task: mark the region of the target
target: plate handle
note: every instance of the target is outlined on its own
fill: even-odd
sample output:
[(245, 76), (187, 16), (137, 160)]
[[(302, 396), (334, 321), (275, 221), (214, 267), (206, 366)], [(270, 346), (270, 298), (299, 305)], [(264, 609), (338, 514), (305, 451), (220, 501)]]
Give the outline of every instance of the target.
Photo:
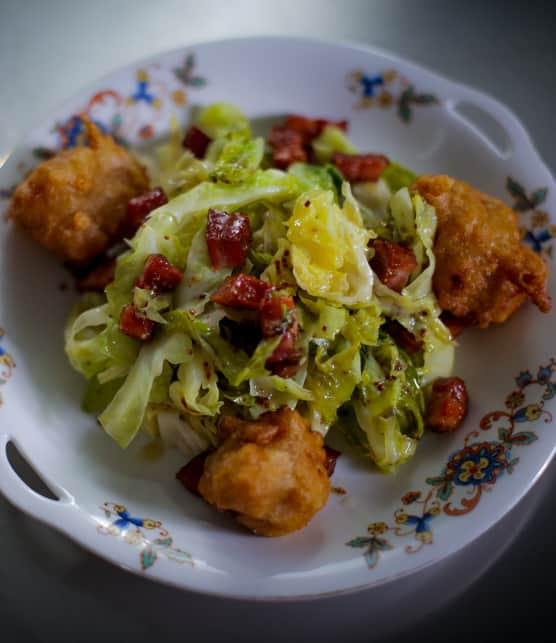
[[(467, 104), (483, 112), (497, 123), (504, 131), (505, 136), (511, 142), (510, 147), (503, 156), (509, 158), (513, 156), (517, 150), (539, 155), (528, 133), (516, 115), (505, 105), (492, 96), (464, 85), (451, 84), (450, 91), (450, 97), (446, 102), (446, 106), (453, 112), (458, 113), (458, 106)], [(486, 138), (489, 138), (487, 130)]]
[[(56, 524), (58, 514), (75, 508), (74, 499), (68, 492), (59, 485), (51, 481), (34, 466), (24, 452), (20, 445), (13, 437), (3, 434), (0, 438), (0, 493), (11, 503), (26, 513), (43, 521), (52, 524)], [(56, 495), (58, 499), (52, 499), (44, 496), (31, 489), (16, 472), (9, 459), (7, 450), (9, 443), (13, 444), (19, 453), (52, 493)]]

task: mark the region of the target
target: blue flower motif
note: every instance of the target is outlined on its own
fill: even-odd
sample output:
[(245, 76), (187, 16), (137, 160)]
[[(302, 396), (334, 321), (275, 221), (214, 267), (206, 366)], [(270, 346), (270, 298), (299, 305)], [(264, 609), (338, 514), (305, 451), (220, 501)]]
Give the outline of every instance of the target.
[(505, 448), (503, 444), (498, 442), (482, 442), (465, 447), (451, 456), (446, 467), (446, 478), (452, 480), (454, 484), (462, 486), (487, 484), (493, 484), (498, 476), (505, 470), (507, 461)]
[(422, 516), (411, 515), (406, 513), (405, 511), (399, 511), (396, 516), (396, 522), (399, 524), (415, 526), (415, 534), (423, 534), (425, 540), (428, 539), (428, 534), (431, 534), (430, 522), (438, 515), (439, 511), (435, 508), (434, 510), (425, 512)]
[(369, 76), (362, 74), (359, 81), (362, 86), (363, 90), (363, 97), (375, 97), (375, 87), (382, 86), (384, 85), (384, 77), (380, 74), (376, 76)]
[(544, 383), (548, 382), (550, 380), (552, 373), (552, 371), (550, 367), (540, 367), (537, 374), (537, 378), (539, 382)]
[(131, 97), (133, 101), (138, 102), (144, 101), (150, 104), (155, 100), (155, 96), (147, 91), (148, 81), (138, 81), (137, 86), (137, 90)]
[(525, 233), (524, 240), (529, 244), (530, 244), (534, 251), (538, 253), (542, 252), (543, 244), (552, 239), (552, 235), (548, 229), (541, 229), (536, 235), (533, 231), (529, 230)]
[(84, 126), (82, 118), (78, 116), (74, 116), (59, 127), (59, 131), (61, 138), (61, 145), (62, 149), (75, 147), (78, 143), (81, 136), (84, 136)]
[[(72, 148), (78, 145), (86, 143), (86, 129), (83, 120), (80, 116), (75, 115), (71, 117), (64, 123), (58, 126), (58, 132), (60, 136), (60, 145), (61, 149), (65, 149)], [(99, 128), (102, 133), (107, 134), (107, 128), (100, 121), (91, 121)]]
[(541, 417), (542, 413), (542, 405), (536, 404), (530, 404), (517, 410), (511, 418), (516, 422), (525, 422), (536, 421)]
[(516, 379), (516, 382), (519, 388), (522, 388), (526, 386), (532, 382), (533, 380), (532, 374), (528, 371), (522, 371)]
[(121, 530), (125, 530), (132, 525), (138, 527), (142, 527), (146, 529), (153, 529), (161, 526), (161, 522), (146, 518), (139, 518), (131, 516), (127, 510), (123, 505), (115, 505), (112, 510), (120, 517), (111, 524)]

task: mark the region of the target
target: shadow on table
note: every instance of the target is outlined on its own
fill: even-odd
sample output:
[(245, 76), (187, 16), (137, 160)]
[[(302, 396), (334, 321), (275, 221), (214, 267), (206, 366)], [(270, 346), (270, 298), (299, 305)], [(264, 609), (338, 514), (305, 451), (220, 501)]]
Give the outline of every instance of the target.
[(56, 631), (58, 641), (74, 641), (78, 631), (80, 641), (176, 641), (193, 640), (198, 643), (220, 640), (271, 643), (281, 641), (358, 642), (389, 638), (405, 640), (404, 631), (427, 630), (426, 624), (434, 623), (440, 610), (452, 604), (493, 565), (513, 542), (533, 513), (556, 474), (555, 469), (549, 471), (519, 505), (497, 525), (461, 552), (416, 574), (366, 591), (313, 601), (266, 603), (234, 601), (177, 590), (125, 572), (85, 552), (77, 545), (17, 511), (0, 498), (0, 527), (6, 536), (4, 551), (13, 551), (13, 560), (24, 561), (17, 573), (11, 572), (9, 585), (0, 584), (0, 603), (9, 619), (24, 612), (16, 601), (26, 596), (26, 612), (33, 615), (31, 632)]

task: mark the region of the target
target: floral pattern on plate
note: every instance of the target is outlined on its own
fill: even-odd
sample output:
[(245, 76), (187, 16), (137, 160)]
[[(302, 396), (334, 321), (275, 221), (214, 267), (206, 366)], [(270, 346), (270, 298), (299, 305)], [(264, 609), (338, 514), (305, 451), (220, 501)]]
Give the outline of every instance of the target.
[(96, 92), (77, 114), (73, 114), (64, 121), (55, 124), (52, 131), (57, 135), (58, 143), (56, 149), (40, 146), (33, 148), (33, 155), (40, 160), (51, 158), (58, 150), (69, 148), (86, 143), (86, 133), (82, 116), (86, 115), (105, 133), (111, 135), (120, 145), (129, 146), (131, 138), (138, 138), (146, 141), (154, 137), (158, 131), (165, 131), (170, 114), (162, 108), (181, 108), (188, 103), (188, 94), (186, 89), (199, 89), (205, 86), (207, 82), (206, 78), (196, 73), (196, 59), (194, 53), (188, 53), (180, 66), (171, 70), (161, 69), (160, 65), (155, 64), (136, 69), (133, 90), (128, 94), (109, 88)]
[[(5, 385), (12, 375), (16, 365), (13, 356), (5, 350), (2, 345), (2, 341), (5, 335), (4, 329), (0, 325), (0, 386)], [(0, 408), (3, 404), (3, 398), (0, 392)]]
[[(521, 372), (515, 379), (517, 387), (505, 399), (506, 410), (491, 411), (482, 417), (479, 426), (481, 431), (489, 432), (489, 440), (477, 440), (481, 435), (480, 431), (472, 431), (464, 438), (464, 446), (450, 455), (440, 475), (426, 478), (425, 482), (433, 489), (407, 491), (401, 498), (402, 506), (394, 512), (394, 524), (375, 522), (367, 526), (368, 536), (356, 537), (345, 544), (350, 547), (365, 549), (364, 556), (369, 568), (373, 568), (378, 564), (378, 552), (394, 549), (394, 545), (382, 535), (389, 531), (397, 537), (413, 537), (415, 543), (405, 544), (406, 553), (418, 553), (424, 546), (433, 544), (432, 521), (442, 513), (451, 517), (461, 516), (469, 513), (478, 505), (484, 492), (489, 492), (504, 473), (511, 474), (519, 462), (519, 458), (513, 455), (513, 448), (529, 445), (538, 440), (538, 436), (533, 430), (521, 430), (521, 425), (543, 419), (546, 424), (552, 421), (552, 414), (544, 409), (544, 403), (556, 397), (556, 360), (552, 357), (547, 364), (539, 367), (535, 375), (530, 371)], [(410, 505), (414, 505), (417, 509), (405, 509)]]
[(414, 107), (438, 104), (439, 100), (434, 94), (418, 92), (412, 82), (394, 70), (388, 70), (375, 74), (368, 74), (361, 70), (354, 70), (348, 73), (346, 81), (348, 89), (359, 97), (354, 106), (355, 109), (366, 109), (376, 106), (385, 109), (396, 107), (397, 114), (402, 121), (407, 124), (412, 120)]
[[(191, 554), (173, 545), (173, 539), (160, 521), (149, 518), (140, 518), (132, 516), (125, 506), (111, 502), (105, 502), (101, 508), (104, 512), (105, 518), (110, 521), (98, 525), (97, 529), (100, 534), (122, 537), (127, 544), (141, 547), (139, 556), (142, 570), (146, 570), (153, 566), (161, 555), (174, 562), (181, 564), (187, 563), (191, 565), (194, 564)], [(153, 538), (145, 532), (153, 532), (157, 536)]]
[(532, 249), (544, 256), (551, 258), (553, 253), (552, 240), (556, 235), (556, 226), (551, 224), (549, 216), (545, 211), (539, 208), (546, 200), (549, 190), (545, 187), (539, 188), (528, 194), (525, 188), (517, 181), (511, 177), (507, 177), (506, 184), (506, 189), (514, 200), (512, 207), (521, 217), (521, 229), (523, 240), (530, 245)]

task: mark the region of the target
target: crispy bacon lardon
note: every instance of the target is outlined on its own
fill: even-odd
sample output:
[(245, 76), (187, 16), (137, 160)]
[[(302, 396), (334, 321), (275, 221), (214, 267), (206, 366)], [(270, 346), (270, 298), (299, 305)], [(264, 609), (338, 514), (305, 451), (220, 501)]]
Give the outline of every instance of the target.
[(96, 126), (83, 116), (89, 140), (89, 146), (64, 150), (52, 158), (40, 164), (16, 189), (8, 212), (9, 216), (36, 240), (63, 259), (76, 264), (85, 264), (104, 251), (117, 238), (130, 199), (148, 190), (148, 179), (145, 169), (122, 147), (116, 144), (110, 136), (104, 136)]
[(551, 310), (551, 300), (547, 293), (548, 268), (540, 257), (521, 242), (516, 213), (501, 201), (477, 191), (465, 183), (447, 176), (429, 176), (420, 176), (413, 185), (423, 197), (437, 209), (438, 225), (434, 248), (436, 263), (433, 286), (441, 308), (470, 324), (486, 327), (490, 324), (504, 322), (529, 298), (543, 313)]
[(374, 254), (370, 261), (371, 267), (381, 282), (391, 289), (400, 292), (408, 284), (411, 274), (417, 268), (417, 261), (415, 255), (411, 249), (399, 244), (378, 238), (371, 241), (369, 244), (374, 250)]
[(425, 420), (426, 425), (435, 432), (442, 433), (452, 432), (461, 425), (468, 412), (469, 400), (465, 383), (460, 377), (450, 377), (448, 378), (438, 378), (434, 381), (427, 407), (427, 412)]
[(207, 458), (199, 486), (200, 494), (210, 503), (222, 510), (232, 510), (239, 522), (259, 535), (270, 536), (279, 536), (301, 529), (326, 503), (331, 488), (327, 472), (327, 459), (321, 435), (311, 431), (307, 422), (296, 412), (286, 407), (278, 411), (266, 414), (257, 421), (246, 421), (232, 417), (223, 417), (220, 426), (220, 430), (225, 439), (221, 447)]

